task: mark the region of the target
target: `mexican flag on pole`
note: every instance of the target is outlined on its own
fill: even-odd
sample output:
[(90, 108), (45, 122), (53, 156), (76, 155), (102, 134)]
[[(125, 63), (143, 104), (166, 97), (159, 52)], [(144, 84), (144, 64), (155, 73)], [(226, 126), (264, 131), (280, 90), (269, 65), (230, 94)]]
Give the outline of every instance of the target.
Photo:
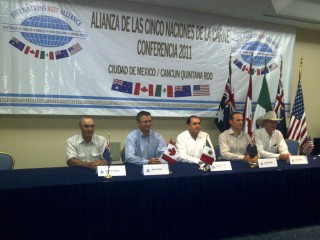
[(207, 139), (206, 141), (206, 147), (205, 145), (202, 153), (202, 154), (200, 158), (200, 160), (207, 164), (212, 165), (212, 164), (215, 160), (215, 153), (213, 149), (211, 147)]

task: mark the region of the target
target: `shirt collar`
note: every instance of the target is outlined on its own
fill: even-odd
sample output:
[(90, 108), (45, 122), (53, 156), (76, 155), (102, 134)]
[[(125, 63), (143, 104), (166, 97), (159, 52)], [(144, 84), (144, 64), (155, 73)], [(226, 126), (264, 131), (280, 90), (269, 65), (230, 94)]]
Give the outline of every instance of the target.
[[(83, 138), (82, 134), (80, 132), (77, 142), (78, 144), (83, 143), (87, 143)], [(94, 145), (95, 143), (94, 133), (93, 135), (90, 142), (92, 142)]]
[(145, 135), (139, 130), (141, 129), (136, 130), (138, 131), (139, 136), (143, 137), (147, 137), (151, 135), (152, 131), (150, 128), (150, 130), (148, 134), (149, 135)]
[[(236, 135), (232, 128), (230, 127), (228, 130), (228, 134), (231, 135), (237, 136)], [(241, 130), (238, 136), (241, 136), (243, 133)]]

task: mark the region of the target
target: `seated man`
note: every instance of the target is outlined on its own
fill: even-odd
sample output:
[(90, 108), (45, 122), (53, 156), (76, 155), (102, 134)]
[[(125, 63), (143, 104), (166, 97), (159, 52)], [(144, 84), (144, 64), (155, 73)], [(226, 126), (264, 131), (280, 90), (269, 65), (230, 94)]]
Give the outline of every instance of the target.
[(241, 160), (245, 161), (249, 163), (254, 163), (258, 161), (259, 155), (258, 154), (251, 159), (247, 151), (247, 147), (250, 142), (250, 136), (246, 133), (242, 131), (244, 121), (243, 116), (240, 112), (233, 112), (230, 117), (229, 121), (230, 125), (230, 128), (219, 135), (219, 144), (221, 155), (223, 159), (230, 160)]
[(106, 161), (103, 157), (103, 153), (105, 149), (106, 145), (106, 138), (98, 135), (94, 134), (94, 127), (95, 129), (94, 121), (91, 116), (86, 115), (80, 118), (79, 124), (79, 128), (80, 128), (82, 132), (67, 139), (66, 152), (66, 158), (68, 166), (75, 166), (86, 167), (94, 170), (97, 166), (103, 165), (107, 165)]
[(206, 146), (206, 142), (208, 141), (211, 148), (213, 150), (212, 144), (209, 135), (206, 133), (201, 131), (201, 122), (198, 116), (193, 115), (188, 118), (186, 122), (187, 126), (187, 130), (178, 135), (176, 145), (178, 155), (178, 159), (183, 162), (194, 163), (201, 165), (204, 165), (200, 158), (203, 152), (204, 147)]
[(282, 160), (288, 160), (291, 154), (289, 153), (287, 145), (280, 131), (276, 129), (277, 121), (282, 120), (277, 118), (275, 111), (269, 111), (261, 117), (257, 119), (257, 125), (263, 127), (257, 130), (256, 130), (254, 134), (257, 147), (259, 155), (263, 158), (276, 158)]
[(125, 162), (131, 163), (139, 165), (148, 164), (156, 164), (167, 163), (161, 158), (166, 149), (166, 144), (164, 140), (160, 134), (156, 132), (151, 130), (152, 122), (152, 118), (150, 112), (142, 111), (137, 114), (136, 118), (138, 127), (138, 129), (133, 131), (129, 133), (125, 141)]

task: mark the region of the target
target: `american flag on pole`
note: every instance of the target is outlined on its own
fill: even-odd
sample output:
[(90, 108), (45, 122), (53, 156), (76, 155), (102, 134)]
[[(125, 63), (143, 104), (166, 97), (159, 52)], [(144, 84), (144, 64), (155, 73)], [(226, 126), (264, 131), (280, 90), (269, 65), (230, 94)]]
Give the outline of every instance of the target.
[(307, 128), (303, 97), (301, 83), (301, 67), (300, 65), (300, 70), (297, 91), (296, 96), (294, 102), (290, 119), (288, 134), (288, 139), (292, 139), (296, 140), (300, 142), (300, 152), (306, 154), (310, 154), (313, 148), (313, 141), (311, 146), (307, 136)]
[(244, 132), (248, 133), (250, 136), (251, 138), (252, 134), (252, 64), (253, 58), (251, 58), (249, 73), (250, 77), (249, 78), (249, 85), (246, 100), (243, 116), (244, 116)]

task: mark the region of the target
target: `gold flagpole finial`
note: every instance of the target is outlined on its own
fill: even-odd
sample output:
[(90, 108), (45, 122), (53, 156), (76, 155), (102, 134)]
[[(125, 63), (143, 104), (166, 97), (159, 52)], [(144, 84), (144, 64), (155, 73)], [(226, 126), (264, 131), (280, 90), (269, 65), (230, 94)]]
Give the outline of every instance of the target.
[(299, 80), (301, 80), (302, 70), (303, 59), (302, 57), (300, 61), (299, 74)]

